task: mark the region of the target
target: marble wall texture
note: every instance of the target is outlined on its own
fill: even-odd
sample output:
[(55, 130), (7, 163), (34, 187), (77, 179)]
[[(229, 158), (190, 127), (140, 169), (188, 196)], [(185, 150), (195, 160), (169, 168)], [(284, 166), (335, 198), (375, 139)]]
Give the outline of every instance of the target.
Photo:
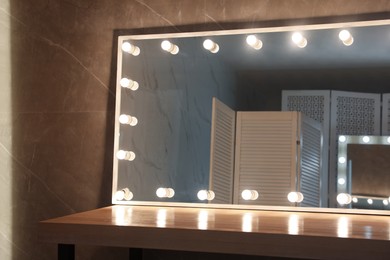
[[(228, 0), (125, 0), (121, 1), (103, 0), (0, 0), (0, 219), (0, 259), (56, 259), (56, 246), (37, 242), (37, 223), (41, 220), (109, 205), (111, 190), (115, 88), (115, 62), (112, 58), (115, 29), (145, 29), (155, 27), (170, 31), (181, 31), (183, 26), (190, 30), (227, 28), (229, 23), (245, 22), (250, 24), (260, 21), (390, 12), (390, 1), (386, 0), (242, 0), (238, 1)], [(78, 259), (127, 259), (126, 249), (98, 248), (80, 245), (77, 249)], [(219, 258), (213, 254), (165, 253), (158, 251), (147, 251), (147, 259), (208, 259)], [(231, 256), (225, 259), (243, 259)]]

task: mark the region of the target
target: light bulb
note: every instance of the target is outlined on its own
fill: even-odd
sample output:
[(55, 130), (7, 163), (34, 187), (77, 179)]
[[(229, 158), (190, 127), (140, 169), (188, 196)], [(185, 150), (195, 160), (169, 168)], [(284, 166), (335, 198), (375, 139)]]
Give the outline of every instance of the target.
[(241, 196), (244, 200), (255, 200), (257, 199), (259, 195), (257, 191), (255, 190), (250, 190), (246, 189), (242, 191)]
[(299, 48), (303, 48), (307, 46), (307, 39), (304, 37), (303, 37), (301, 33), (297, 32), (294, 32), (292, 36), (292, 40)]
[(133, 197), (133, 193), (127, 188), (123, 188), (125, 189), (120, 190), (115, 193), (115, 198), (117, 201), (126, 200), (128, 201), (132, 199)]
[(371, 199), (367, 199), (367, 203), (371, 205), (372, 203), (373, 205), (373, 200)]
[(209, 190), (200, 190), (197, 194), (198, 199), (203, 201), (204, 200), (208, 200), (210, 201), (214, 199), (215, 197), (215, 193), (213, 191)]
[(293, 203), (299, 203), (303, 201), (304, 197), (302, 193), (300, 192), (296, 192), (292, 191), (294, 192), (290, 192), (287, 197), (290, 202)]
[(140, 51), (139, 47), (136, 46), (128, 42), (124, 42), (122, 45), (122, 49), (123, 51), (133, 55), (134, 56), (138, 56), (140, 53)]
[(248, 37), (247, 35), (246, 41), (248, 45), (257, 50), (261, 49), (263, 45), (262, 41), (258, 39), (255, 35), (249, 35)]
[(161, 48), (165, 51), (166, 51), (174, 55), (176, 55), (179, 51), (179, 47), (177, 45), (173, 44), (169, 41), (168, 40), (164, 40), (161, 44)]
[(213, 40), (207, 39), (203, 42), (203, 47), (213, 53), (217, 53), (219, 50), (219, 45), (212, 41)]
[(364, 136), (362, 139), (363, 142), (365, 143), (369, 143), (370, 141), (370, 137), (368, 136)]
[(339, 156), (338, 162), (342, 164), (344, 164), (346, 162), (346, 158), (342, 156), (340, 158)]
[(120, 160), (125, 160), (132, 161), (134, 160), (136, 156), (134, 152), (130, 151), (119, 150), (116, 154), (117, 158)]
[(390, 137), (387, 137), (387, 142), (390, 143)]
[(345, 46), (348, 46), (352, 45), (354, 40), (352, 36), (348, 30), (343, 30), (341, 31), (340, 31), (339, 35), (339, 39), (342, 41)]
[(136, 81), (126, 78), (122, 78), (120, 81), (120, 85), (125, 88), (128, 88), (134, 91), (138, 89), (139, 87), (139, 83)]
[(346, 183), (345, 179), (343, 178), (339, 178), (338, 180), (338, 184), (343, 185)]
[(339, 137), (339, 142), (344, 143), (346, 140), (346, 136), (342, 135), (340, 136)]
[(119, 122), (122, 124), (128, 124), (132, 126), (133, 126), (137, 125), (138, 121), (139, 120), (135, 117), (129, 115), (123, 114), (122, 113), (119, 117)]
[(351, 203), (352, 199), (351, 195), (346, 193), (339, 193), (337, 196), (337, 202), (341, 205), (346, 205)]
[(156, 192), (157, 197), (162, 198), (171, 198), (173, 197), (175, 193), (173, 189), (171, 188), (163, 188), (161, 187), (157, 189)]
[(389, 203), (389, 201), (385, 199), (384, 201), (383, 199), (383, 203), (386, 207)]
[(353, 203), (357, 203), (358, 202), (358, 198), (354, 197), (353, 196), (352, 201)]

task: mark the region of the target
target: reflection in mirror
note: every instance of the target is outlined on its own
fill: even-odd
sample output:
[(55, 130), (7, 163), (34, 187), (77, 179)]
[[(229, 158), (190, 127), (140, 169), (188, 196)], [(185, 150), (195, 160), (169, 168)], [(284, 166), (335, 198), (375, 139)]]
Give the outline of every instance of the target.
[[(302, 189), (300, 183), (305, 182), (302, 173), (303, 165), (301, 149), (307, 141), (297, 135), (289, 148), (294, 159), (284, 157), (278, 152), (272, 153), (277, 141), (269, 142), (268, 155), (267, 159), (257, 157), (249, 150), (241, 162), (252, 160), (258, 164), (259, 169), (265, 165), (262, 161), (275, 163), (268, 167), (267, 181), (262, 180), (261, 186), (239, 185), (248, 182), (238, 166), (237, 134), (239, 121), (230, 122), (234, 127), (233, 139), (229, 145), (233, 148), (230, 159), (222, 158), (217, 164), (212, 147), (213, 131), (213, 98), (217, 99), (232, 112), (234, 121), (249, 113), (274, 113), (272, 117), (286, 112), (281, 111), (283, 90), (317, 91), (328, 90), (326, 99), (311, 99), (327, 104), (330, 110), (323, 110), (318, 118), (328, 118), (330, 122), (324, 123), (301, 109), (284, 109), (300, 111), (298, 118), (308, 117), (319, 122), (312, 123), (320, 126), (315, 137), (305, 139), (321, 144), (322, 150), (308, 150), (307, 156), (316, 155), (320, 160), (307, 176), (316, 176), (315, 183), (318, 187), (313, 200), (319, 206), (336, 205), (337, 183), (336, 161), (332, 162), (332, 149), (337, 152), (336, 134), (381, 134), (375, 129), (361, 127), (365, 113), (355, 113), (342, 118), (348, 122), (353, 122), (354, 127), (332, 128), (332, 120), (329, 115), (333, 105), (332, 98), (351, 104), (341, 93), (357, 90), (362, 93), (384, 93), (389, 80), (390, 55), (388, 55), (390, 20), (335, 24), (298, 26), (210, 32), (120, 36), (118, 41), (117, 89), (114, 155), (113, 194), (113, 203), (125, 204), (159, 202), (229, 203), (257, 205), (272, 205), (265, 202), (267, 188), (276, 191), (267, 183), (289, 183), (288, 189), (272, 194), (271, 199), (281, 198), (284, 206), (314, 206), (308, 202), (314, 195)], [(228, 202), (220, 200), (221, 196), (210, 173), (216, 164), (230, 177), (226, 179)], [(288, 165), (289, 177), (277, 173), (274, 165)], [(313, 104), (304, 103), (307, 97), (291, 99), (298, 100), (302, 107), (317, 108)], [(269, 131), (277, 134), (282, 129), (280, 119)], [(259, 179), (259, 170), (255, 169), (251, 174), (252, 180)], [(360, 97), (355, 97), (356, 109), (360, 108)], [(245, 141), (248, 135), (242, 135), (238, 138)], [(290, 120), (298, 127), (299, 121)], [(287, 139), (277, 140), (285, 144)], [(260, 120), (259, 126), (265, 126)], [(222, 146), (221, 151), (228, 150)], [(298, 160), (297, 164), (289, 163)]]
[(389, 210), (390, 182), (390, 177), (389, 173), (390, 165), (390, 136), (343, 136), (339, 136), (338, 185), (338, 194), (337, 199), (340, 206), (353, 208), (374, 209), (384, 209)]

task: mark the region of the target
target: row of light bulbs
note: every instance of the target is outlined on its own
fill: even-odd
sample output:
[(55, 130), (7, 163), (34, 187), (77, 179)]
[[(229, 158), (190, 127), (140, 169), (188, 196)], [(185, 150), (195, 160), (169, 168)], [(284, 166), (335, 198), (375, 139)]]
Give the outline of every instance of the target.
[[(128, 200), (128, 201), (133, 198), (133, 194), (127, 187), (116, 192), (115, 197), (117, 201)], [(156, 196), (160, 198), (170, 198), (174, 197), (175, 193), (174, 189), (170, 188), (165, 188), (161, 187), (156, 190)], [(200, 190), (197, 194), (198, 199), (202, 201), (212, 201), (215, 197), (215, 193), (211, 190)], [(250, 200), (257, 200), (259, 197), (259, 193), (255, 190), (244, 189), (241, 194), (242, 199), (249, 201)], [(287, 199), (292, 203), (299, 203), (303, 201), (304, 197), (302, 193), (293, 191), (288, 194)]]
[[(337, 197), (337, 202), (341, 205), (348, 205), (352, 203), (358, 203), (359, 199), (359, 198), (358, 197), (354, 197), (347, 193), (339, 193)], [(385, 206), (389, 205), (390, 200), (390, 196), (389, 198), (364, 198), (366, 200), (367, 204), (372, 205), (374, 201), (374, 199), (378, 199), (382, 200), (384, 206), (385, 204)], [(360, 198), (360, 199), (364, 199), (362, 198)]]
[[(308, 42), (307, 38), (306, 38), (299, 32), (294, 32), (291, 37), (292, 42), (299, 48), (303, 48), (307, 46)], [(248, 35), (246, 38), (246, 43), (254, 49), (259, 50), (263, 47), (263, 42), (255, 35)], [(349, 46), (353, 44), (354, 39), (351, 33), (347, 30), (341, 30), (338, 36), (341, 41), (345, 46)], [(165, 51), (175, 55), (179, 53), (179, 47), (168, 40), (161, 41), (161, 48)], [(122, 50), (125, 52), (130, 54), (137, 57), (140, 53), (140, 48), (128, 42), (124, 42), (122, 45)], [(220, 49), (218, 44), (210, 39), (206, 39), (203, 43), (204, 48), (212, 53), (217, 53)]]

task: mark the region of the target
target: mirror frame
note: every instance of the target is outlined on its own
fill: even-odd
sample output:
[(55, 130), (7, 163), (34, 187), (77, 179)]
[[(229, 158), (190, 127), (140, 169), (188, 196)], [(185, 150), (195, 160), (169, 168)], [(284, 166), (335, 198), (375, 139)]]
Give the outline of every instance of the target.
[[(272, 25), (255, 28), (207, 31), (168, 33), (146, 34), (122, 35), (118, 36), (116, 49), (117, 51), (116, 97), (115, 112), (115, 118), (118, 118), (120, 114), (121, 87), (120, 83), (122, 68), (122, 53), (121, 46), (124, 41), (135, 40), (157, 39), (176, 38), (201, 37), (214, 36), (264, 33), (283, 32), (336, 29), (359, 27), (366, 27), (386, 25), (390, 25), (390, 20), (387, 16), (385, 19), (336, 22), (317, 23), (307, 24), (283, 25)], [(243, 205), (217, 204), (174, 202), (142, 201), (118, 201), (115, 196), (117, 191), (118, 181), (118, 160), (115, 155), (119, 148), (119, 134), (120, 124), (118, 120), (115, 120), (114, 133), (113, 173), (112, 186), (112, 204), (127, 205), (162, 206), (187, 207), (214, 208), (257, 210), (286, 211), (305, 212), (332, 213), (364, 214), (375, 215), (390, 215), (390, 212), (378, 210), (355, 209), (337, 208), (319, 208), (301, 207), (279, 206)]]

